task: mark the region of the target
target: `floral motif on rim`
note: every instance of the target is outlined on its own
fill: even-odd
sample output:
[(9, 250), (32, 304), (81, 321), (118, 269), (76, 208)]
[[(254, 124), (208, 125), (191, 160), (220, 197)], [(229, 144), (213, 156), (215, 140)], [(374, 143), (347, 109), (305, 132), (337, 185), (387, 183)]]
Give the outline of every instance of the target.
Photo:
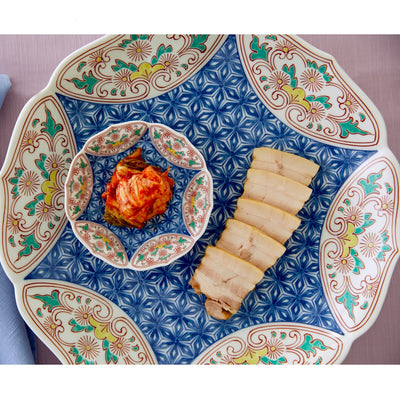
[(360, 93), (354, 84), (348, 84), (349, 80), (343, 73), (334, 60), (322, 54), (309, 46), (306, 47), (293, 37), (285, 35), (271, 35), (267, 36), (247, 35), (238, 35), (237, 40), (241, 59), (249, 81), (260, 98), (275, 115), (301, 133), (318, 140), (337, 145), (369, 148), (374, 147), (379, 143), (382, 128), (377, 111), (369, 99)]
[(182, 210), (186, 227), (193, 237), (199, 237), (204, 231), (207, 226), (207, 222), (210, 216), (212, 209), (213, 184), (211, 175), (206, 171), (201, 171), (194, 177), (187, 187), (184, 194), (184, 200), (182, 206)]
[(195, 240), (190, 236), (178, 234), (165, 234), (149, 240), (144, 243), (135, 253), (132, 258), (131, 263), (132, 267), (137, 270), (147, 270), (152, 268), (170, 264), (173, 261), (189, 251), (193, 247)]
[(98, 224), (87, 221), (76, 221), (72, 223), (73, 229), (75, 233), (85, 244), (92, 254), (117, 267), (126, 267), (128, 264), (128, 259), (124, 248), (119, 239), (110, 231), (106, 228)]
[(65, 186), (65, 208), (69, 219), (74, 220), (78, 219), (90, 200), (93, 186), (93, 172), (89, 161), (87, 157), (84, 153), (80, 153), (73, 160), (67, 179)]
[(339, 335), (319, 328), (295, 323), (269, 323), (244, 329), (239, 332), (228, 335), (214, 344), (195, 360), (193, 364), (228, 364), (232, 365), (253, 364), (279, 365), (284, 364), (332, 364), (343, 354), (343, 342)]
[(1, 187), (1, 197), (4, 202), (2, 218), (3, 238), (2, 243), (6, 266), (15, 273), (24, 273), (37, 264), (47, 251), (58, 238), (66, 222), (64, 207), (64, 182), (73, 157), (76, 153), (75, 142), (68, 120), (59, 102), (53, 96), (47, 96), (37, 100), (26, 118), (21, 130), (18, 141), (13, 149), (9, 165), (2, 170)]
[(140, 121), (134, 122), (127, 122), (111, 126), (102, 133), (96, 135), (87, 141), (84, 147), (84, 151), (89, 154), (101, 156), (107, 156), (117, 154), (130, 148), (139, 141), (147, 129), (147, 123)]
[(63, 94), (81, 99), (98, 102), (117, 103), (137, 101), (154, 97), (177, 86), (196, 72), (213, 56), (226, 39), (225, 35), (120, 35), (105, 38), (95, 42), (90, 51), (86, 48), (75, 55), (59, 72), (56, 83), (57, 89)]
[(186, 137), (181, 134), (178, 134), (171, 129), (163, 125), (153, 124), (150, 127), (150, 137), (155, 147), (161, 155), (173, 164), (183, 168), (203, 170), (206, 166), (203, 158), (200, 153), (196, 150)]
[(50, 341), (52, 348), (56, 349), (60, 357), (68, 364), (156, 364), (157, 361), (153, 352), (146, 339), (131, 319), (115, 305), (99, 294), (72, 284), (44, 280), (40, 281), (29, 282), (22, 288), (22, 300), (24, 304), (25, 311), (34, 324), (34, 328), (38, 330)]
[[(202, 155), (185, 136), (161, 124), (153, 124), (140, 121), (133, 121), (111, 126), (90, 138), (79, 153), (74, 158), (65, 183), (66, 203), (66, 212), (75, 235), (93, 255), (116, 267), (127, 267), (138, 270), (145, 270), (167, 265), (188, 252), (205, 230), (213, 207), (213, 191), (212, 178), (206, 168), (206, 164)], [(98, 159), (101, 164), (109, 159), (117, 160), (113, 157), (128, 150), (137, 143), (145, 155), (151, 159), (155, 156), (169, 168), (174, 168), (169, 173), (176, 173), (174, 185), (179, 194), (173, 196), (168, 205), (171, 215), (163, 214), (158, 222), (154, 219), (140, 231), (136, 229), (122, 229), (106, 223), (98, 207), (105, 201), (97, 196), (99, 191), (104, 192), (107, 179), (103, 177), (109, 173), (110, 165), (106, 162), (106, 170), (97, 166)], [(176, 213), (180, 214), (170, 224), (164, 221)], [(190, 172), (197, 173), (190, 181)], [(179, 221), (182, 217), (187, 231)], [(150, 164), (160, 164), (149, 159)]]
[(320, 267), (325, 292), (331, 308), (337, 319), (345, 331), (353, 332), (358, 330), (370, 320), (374, 310), (381, 301), (381, 292), (394, 258), (399, 251), (396, 235), (396, 222), (398, 218), (399, 198), (398, 190), (393, 188), (399, 186), (399, 179), (395, 168), (391, 160), (381, 155), (377, 155), (352, 175), (349, 180), (340, 190), (328, 213), (321, 239)]

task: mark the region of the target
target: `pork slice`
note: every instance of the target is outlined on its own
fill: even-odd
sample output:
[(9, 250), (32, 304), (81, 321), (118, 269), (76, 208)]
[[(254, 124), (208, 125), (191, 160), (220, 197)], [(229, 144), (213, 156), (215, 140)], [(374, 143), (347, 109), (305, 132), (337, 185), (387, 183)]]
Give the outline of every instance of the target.
[(212, 246), (208, 246), (203, 261), (209, 262), (215, 267), (227, 274), (232, 273), (239, 276), (244, 280), (247, 281), (253, 285), (257, 284), (262, 278), (264, 274), (257, 267), (250, 263), (220, 248)]
[(241, 221), (233, 219), (229, 219), (226, 224), (226, 227), (216, 245), (217, 248), (221, 248), (255, 265), (263, 272), (275, 264), (278, 258), (284, 254), (286, 248), (280, 243), (257, 228)]
[(237, 202), (237, 207), (234, 215), (234, 219), (241, 221), (257, 228), (272, 238), (283, 244), (289, 239), (295, 230), (299, 227), (301, 221), (298, 217), (291, 214), (271, 205), (255, 200), (240, 197)]
[(220, 281), (216, 281), (211, 278), (201, 270), (200, 266), (196, 271), (190, 282), (192, 286), (198, 294), (203, 293), (206, 297), (218, 302), (222, 304), (223, 308), (233, 314), (240, 308), (243, 297), (238, 295), (233, 292), (229, 286), (225, 283)]
[(234, 314), (230, 312), (231, 311), (225, 309), (223, 304), (221, 302), (208, 298), (205, 302), (205, 307), (208, 314), (213, 317), (220, 320), (226, 320), (228, 319)]
[(311, 188), (284, 176), (263, 170), (250, 168), (248, 171), (247, 176), (244, 186), (243, 198), (248, 198), (264, 202), (277, 207), (294, 215), (296, 215), (310, 196), (312, 192)]

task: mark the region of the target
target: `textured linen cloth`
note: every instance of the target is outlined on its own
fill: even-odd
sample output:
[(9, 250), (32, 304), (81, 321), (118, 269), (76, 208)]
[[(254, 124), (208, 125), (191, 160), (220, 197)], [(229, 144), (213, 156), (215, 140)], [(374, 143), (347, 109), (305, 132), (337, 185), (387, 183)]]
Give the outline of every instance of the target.
[[(33, 335), (27, 328), (23, 320), (18, 311), (15, 299), (15, 295), (13, 285), (5, 273), (2, 266), (0, 264), (0, 364), (35, 364), (34, 349), (34, 339)], [(11, 86), (10, 78), (6, 75), (0, 73), (0, 108), (2, 105), (7, 93)]]
[(8, 75), (0, 74), (0, 107), (2, 106), (4, 99), (8, 91), (11, 86), (11, 83), (9, 78)]

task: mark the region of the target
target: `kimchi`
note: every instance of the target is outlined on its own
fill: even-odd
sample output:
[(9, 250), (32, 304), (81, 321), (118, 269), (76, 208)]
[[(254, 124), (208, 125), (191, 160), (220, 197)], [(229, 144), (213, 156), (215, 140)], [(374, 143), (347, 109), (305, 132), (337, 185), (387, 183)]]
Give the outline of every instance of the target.
[(102, 194), (102, 198), (106, 200), (104, 218), (107, 222), (115, 226), (143, 228), (147, 221), (157, 215), (163, 214), (166, 211), (168, 203), (172, 197), (174, 180), (168, 176), (169, 168), (163, 173), (159, 167), (147, 164), (142, 157), (142, 152), (141, 148), (137, 148), (132, 154), (119, 161), (109, 183), (108, 182), (106, 191)]

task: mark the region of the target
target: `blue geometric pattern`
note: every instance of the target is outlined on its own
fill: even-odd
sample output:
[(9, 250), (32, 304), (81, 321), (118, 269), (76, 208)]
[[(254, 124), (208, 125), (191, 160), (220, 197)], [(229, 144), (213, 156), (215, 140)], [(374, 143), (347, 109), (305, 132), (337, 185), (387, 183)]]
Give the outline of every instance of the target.
[(119, 154), (105, 157), (86, 154), (93, 170), (93, 191), (89, 203), (80, 217), (79, 220), (91, 221), (104, 226), (110, 230), (118, 237), (125, 249), (129, 260), (131, 259), (135, 251), (148, 240), (158, 235), (169, 233), (175, 233), (190, 236), (183, 219), (182, 211), (182, 207), (184, 192), (191, 181), (200, 171), (187, 169), (176, 166), (169, 162), (157, 151), (152, 142), (148, 129), (134, 148), (140, 147), (142, 150), (142, 156), (149, 164), (159, 166), (163, 172), (169, 167), (169, 175), (174, 181), (173, 195), (164, 214), (156, 216), (146, 223), (146, 228), (138, 229), (124, 228), (113, 226), (105, 222), (104, 217), (105, 202), (101, 196), (115, 169), (116, 165), (121, 159), (133, 152), (132, 148)]
[[(112, 124), (137, 119), (165, 124), (188, 137), (204, 157), (214, 182), (214, 206), (206, 232), (186, 255), (165, 267), (142, 272), (117, 269), (90, 255), (75, 237), (69, 224), (52, 250), (28, 278), (61, 279), (96, 291), (115, 303), (130, 316), (146, 336), (160, 363), (189, 363), (210, 345), (225, 336), (239, 329), (265, 322), (298, 322), (317, 326), (342, 334), (331, 313), (323, 292), (318, 261), (321, 230), (330, 204), (343, 183), (359, 165), (372, 156), (375, 152), (344, 149), (322, 144), (297, 133), (280, 121), (262, 104), (248, 82), (238, 56), (235, 38), (230, 36), (208, 64), (190, 79), (171, 91), (153, 99), (129, 104), (96, 104), (59, 96), (70, 120), (80, 150), (88, 138)], [(313, 194), (299, 214), (302, 224), (287, 243), (286, 253), (273, 268), (269, 269), (260, 283), (245, 299), (238, 313), (226, 321), (214, 320), (204, 310), (204, 297), (195, 294), (189, 282), (204, 253), (205, 247), (216, 242), (228, 218), (233, 215), (237, 198), (241, 195), (253, 149), (259, 146), (267, 146), (301, 155), (315, 161), (321, 168), (312, 183)]]

